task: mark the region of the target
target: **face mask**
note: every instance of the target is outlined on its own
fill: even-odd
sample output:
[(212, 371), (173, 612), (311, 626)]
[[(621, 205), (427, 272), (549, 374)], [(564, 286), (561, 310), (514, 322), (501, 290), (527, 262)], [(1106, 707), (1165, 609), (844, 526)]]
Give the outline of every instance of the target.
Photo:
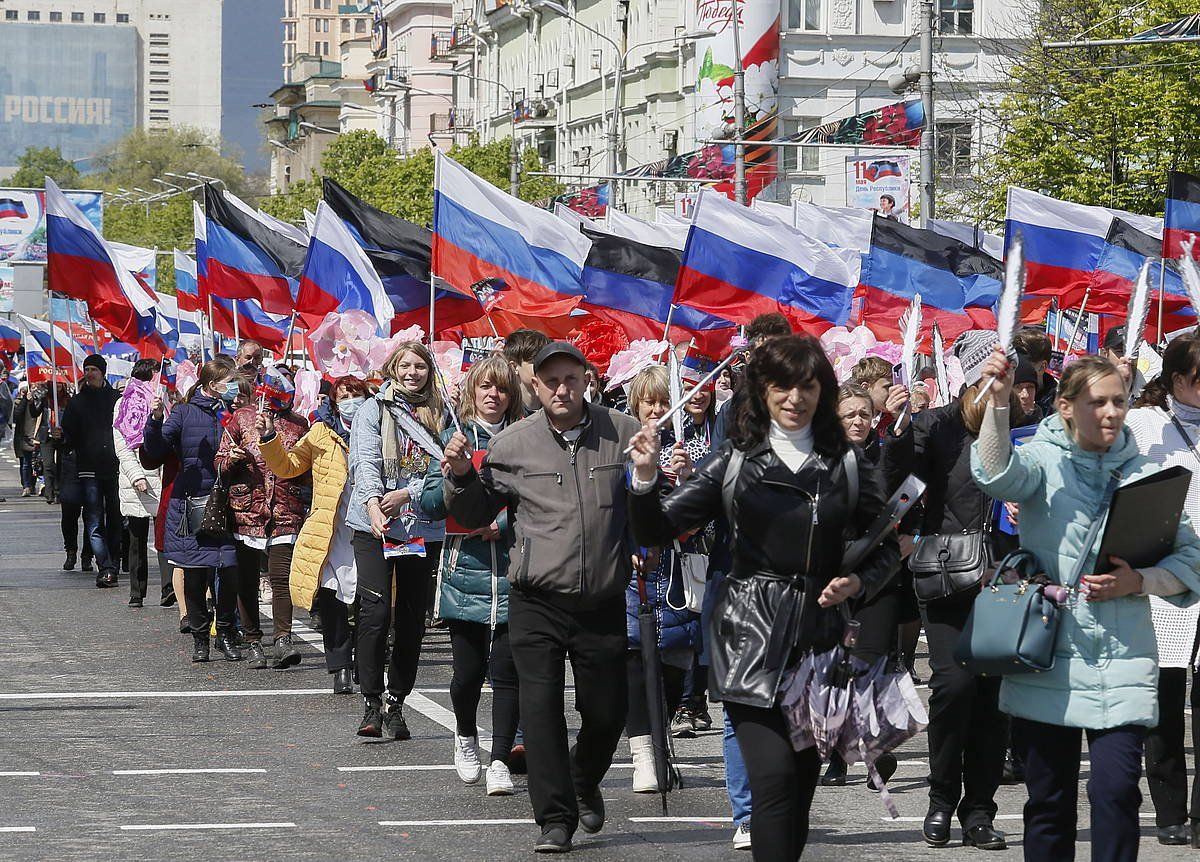
[(343, 423), (348, 426), (352, 423), (353, 418), (355, 414), (361, 406), (365, 399), (362, 397), (353, 397), (337, 401), (337, 407), (338, 413)]
[(240, 392), (240, 387), (238, 383), (234, 381), (228, 381), (221, 393), (221, 399), (228, 404), (232, 404), (236, 399)]

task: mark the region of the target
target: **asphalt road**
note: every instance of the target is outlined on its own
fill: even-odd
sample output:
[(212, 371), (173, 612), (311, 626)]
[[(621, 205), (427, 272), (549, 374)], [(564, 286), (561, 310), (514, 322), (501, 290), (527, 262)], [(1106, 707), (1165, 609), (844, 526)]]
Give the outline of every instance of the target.
[[(361, 698), (330, 694), (317, 634), (300, 625), (304, 662), (289, 671), (250, 671), (244, 663), (190, 664), (191, 637), (178, 635), (176, 608), (129, 609), (125, 575), (118, 589), (96, 590), (91, 573), (63, 572), (58, 508), (38, 498), (21, 499), (9, 441), (0, 454), (0, 581), (0, 860), (339, 860), (384, 858), (497, 860), (529, 858), (536, 833), (522, 776), (512, 798), (488, 798), (481, 785), (463, 786), (451, 768), (452, 721), (448, 691), (450, 660), (448, 638), (436, 630), (427, 637), (417, 691), (405, 710), (414, 738), (403, 743), (362, 740), (353, 733), (361, 716)], [(718, 730), (676, 744), (687, 785), (670, 796), (669, 816), (664, 817), (657, 797), (632, 794), (628, 750), (623, 742), (604, 787), (610, 821), (598, 836), (577, 835), (575, 856), (598, 860), (746, 860), (750, 854), (733, 851)], [(932, 851), (921, 840), (920, 821), (926, 810), (927, 739), (922, 734), (899, 751), (901, 766), (891, 785), (902, 819), (887, 820), (878, 796), (867, 791), (862, 767), (852, 767), (846, 788), (819, 788), (814, 805), (812, 840), (804, 859), (947, 860), (973, 858), (982, 852), (957, 846)], [(1010, 849), (996, 858), (1020, 858), (1022, 788), (1003, 787), (997, 826), (1009, 834)], [(1143, 806), (1143, 859), (1163, 859), (1188, 851), (1156, 844), (1148, 797)], [(1089, 855), (1086, 798), (1081, 786), (1080, 859)], [(480, 724), (487, 726), (489, 697), (485, 692)], [(151, 565), (151, 597), (156, 595), (156, 569)]]

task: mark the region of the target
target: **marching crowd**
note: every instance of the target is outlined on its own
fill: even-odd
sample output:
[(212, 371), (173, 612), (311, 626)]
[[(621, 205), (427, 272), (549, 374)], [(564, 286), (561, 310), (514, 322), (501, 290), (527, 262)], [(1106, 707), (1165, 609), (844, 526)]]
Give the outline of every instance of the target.
[[(526, 773), (540, 853), (570, 851), (575, 831), (598, 832), (606, 819), (601, 783), (626, 736), (636, 793), (661, 791), (659, 726), (681, 738), (723, 722), (725, 774), (737, 846), (760, 860), (798, 860), (808, 842), (810, 805), (819, 787), (846, 784), (847, 760), (799, 745), (779, 702), (801, 657), (835, 648), (852, 626), (854, 657), (915, 677), (914, 656), (923, 630), (929, 654), (927, 845), (947, 846), (956, 819), (964, 846), (1002, 851), (995, 796), (1001, 783), (1026, 785), (1023, 849), (1026, 860), (1074, 859), (1082, 738), (1089, 744), (1092, 859), (1136, 859), (1144, 763), (1160, 843), (1200, 847), (1200, 781), (1189, 800), (1184, 701), (1196, 661), (1200, 544), (1190, 524), (1200, 513), (1200, 334), (1182, 334), (1164, 348), (1160, 375), (1140, 387), (1117, 328), (1099, 353), (1055, 366), (1046, 332), (1023, 329), (1007, 353), (993, 331), (967, 330), (950, 351), (963, 375), (961, 392), (932, 392), (933, 370), (908, 380), (882, 356), (862, 357), (841, 382), (823, 346), (771, 313), (756, 318), (722, 370), (684, 361), (648, 360), (613, 387), (576, 345), (520, 329), (448, 386), (426, 344), (401, 342), (372, 379), (326, 378), (316, 411), (295, 412), (292, 368), (267, 362), (254, 341), (204, 362), (188, 392), (157, 386), (158, 360), (140, 360), (115, 389), (101, 355), (88, 356), (77, 388), (20, 385), (8, 416), (24, 494), (60, 505), (66, 570), (95, 571), (96, 587), (113, 589), (127, 570), (130, 606), (141, 608), (149, 592), (150, 548), (157, 554), (162, 606), (178, 606), (180, 633), (192, 635), (192, 662), (218, 658), (282, 670), (300, 662), (292, 621), (304, 613), (320, 631), (333, 693), (362, 695), (358, 736), (409, 739), (404, 707), (415, 683), (427, 626), (445, 628), (452, 647), (450, 694), (457, 726), (450, 756), (460, 779), (498, 797), (514, 794), (513, 773)], [(1001, 559), (1017, 549), (1036, 557), (1041, 583), (1065, 587), (1052, 668), (1000, 677), (976, 673), (956, 655), (977, 598)], [(1193, 472), (1175, 542), (1152, 567), (1095, 558), (1115, 488), (1175, 465)], [(911, 473), (924, 483), (923, 497), (846, 572), (847, 543), (868, 534)], [(485, 683), (491, 687), (491, 751), (480, 747), (477, 719)], [(889, 752), (872, 762), (870, 788), (883, 793), (898, 764)], [(565, 695), (569, 659), (581, 729), (568, 740)], [(118, 390), (151, 391), (140, 414)], [(676, 419), (677, 393), (690, 393)]]

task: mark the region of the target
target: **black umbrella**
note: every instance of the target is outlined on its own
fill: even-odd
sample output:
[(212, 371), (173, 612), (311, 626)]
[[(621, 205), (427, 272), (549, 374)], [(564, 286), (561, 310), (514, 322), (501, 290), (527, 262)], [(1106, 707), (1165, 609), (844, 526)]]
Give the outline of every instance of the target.
[(640, 571), (637, 575), (639, 599), (638, 620), (644, 680), (657, 787), (662, 799), (663, 815), (667, 813), (667, 793), (681, 784), (678, 771), (671, 760), (673, 753), (671, 748), (661, 662), (658, 647), (658, 635), (656, 615), (653, 606), (649, 601), (644, 577)]

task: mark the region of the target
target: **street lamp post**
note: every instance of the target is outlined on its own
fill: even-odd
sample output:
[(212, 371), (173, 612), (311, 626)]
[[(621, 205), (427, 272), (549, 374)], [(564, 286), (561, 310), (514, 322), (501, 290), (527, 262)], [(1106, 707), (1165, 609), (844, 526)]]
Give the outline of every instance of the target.
[[(519, 149), (515, 126), (515, 115), (512, 116), (513, 128), (510, 136), (509, 179), (510, 185), (509, 192), (514, 197), (518, 197), (519, 187)], [(499, 81), (481, 76), (449, 70), (432, 70), (424, 74), (439, 75), (493, 84), (508, 93), (510, 104), (510, 111), (515, 111), (514, 93), (511, 89)]]
[(336, 130), (329, 128), (316, 125), (307, 121), (301, 121), (297, 125), (302, 128), (306, 128), (321, 133), (337, 135), (341, 134), (340, 130)]
[(731, 14), (730, 24), (732, 28), (734, 55), (734, 83), (733, 88), (735, 133), (735, 200), (744, 206), (747, 202), (745, 158), (745, 146), (743, 142), (745, 130), (745, 106), (744, 69), (740, 44), (740, 10), (738, 0), (730, 0)]

